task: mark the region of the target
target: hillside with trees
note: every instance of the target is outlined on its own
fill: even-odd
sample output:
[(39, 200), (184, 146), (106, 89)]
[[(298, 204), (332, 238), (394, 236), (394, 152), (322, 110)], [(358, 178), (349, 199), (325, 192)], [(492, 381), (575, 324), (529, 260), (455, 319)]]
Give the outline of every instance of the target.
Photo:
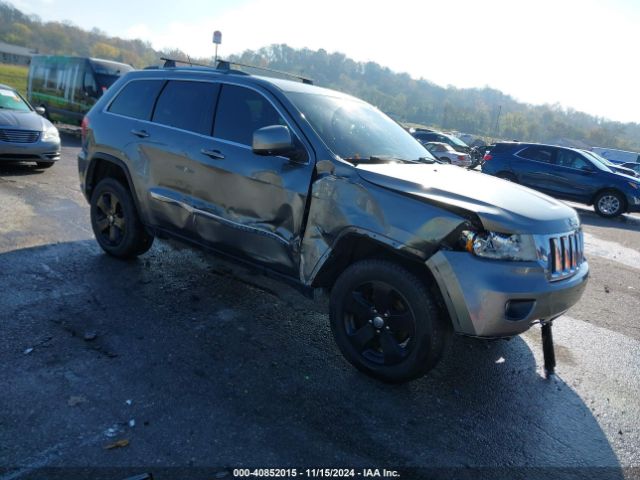
[(622, 123), (563, 108), (559, 105), (531, 105), (519, 102), (498, 90), (487, 88), (459, 89), (451, 86), (441, 87), (425, 79), (414, 79), (405, 73), (397, 73), (374, 62), (357, 62), (340, 53), (329, 53), (323, 50), (294, 49), (284, 45), (273, 45), (256, 51), (247, 51), (232, 59), (238, 62), (292, 72), (313, 78), (316, 84), (344, 91), (369, 101), (399, 121), (431, 125), (447, 130), (456, 130), (484, 136), (526, 141), (555, 142), (566, 140), (581, 142), (594, 146), (603, 146), (633, 150), (640, 150), (640, 125), (636, 123)]
[[(425, 79), (415, 79), (405, 73), (398, 73), (373, 62), (357, 62), (340, 53), (329, 53), (324, 50), (294, 49), (286, 45), (273, 45), (254, 51), (247, 51), (229, 60), (301, 74), (313, 78), (316, 84), (344, 91), (367, 100), (399, 121), (433, 126), (447, 130), (455, 130), (488, 137), (555, 143), (568, 141), (592, 145), (640, 151), (640, 124), (612, 121), (555, 105), (533, 105), (522, 103), (497, 90), (489, 88), (460, 89), (452, 86), (441, 87)], [(68, 22), (44, 22), (37, 16), (24, 14), (6, 2), (0, 1), (0, 41), (36, 49), (39, 53), (90, 56), (126, 62), (138, 68), (159, 63), (162, 55), (186, 59), (186, 54), (177, 49), (162, 53), (154, 50), (150, 44), (142, 40), (127, 40), (110, 36), (96, 28), (88, 32)], [(192, 59), (195, 61), (209, 63), (212, 59)]]

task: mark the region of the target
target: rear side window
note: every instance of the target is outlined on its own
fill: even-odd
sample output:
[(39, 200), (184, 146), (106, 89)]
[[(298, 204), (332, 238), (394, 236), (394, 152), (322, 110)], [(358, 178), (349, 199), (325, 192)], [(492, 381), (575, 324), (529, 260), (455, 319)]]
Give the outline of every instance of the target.
[(524, 149), (517, 153), (517, 155), (523, 158), (535, 161), (546, 163), (553, 163), (553, 151), (551, 148), (541, 147), (533, 146), (535, 147), (528, 147)]
[(111, 104), (108, 111), (114, 113), (137, 119), (146, 120), (150, 120), (154, 104), (157, 96), (165, 82), (158, 80), (137, 80), (127, 84)]
[(223, 85), (218, 105), (214, 128), (214, 137), (235, 142), (244, 145), (251, 145), (254, 131), (265, 126), (276, 125), (286, 125), (286, 123), (267, 99), (255, 91), (242, 87), (230, 85)]
[(220, 85), (206, 82), (182, 81), (169, 81), (160, 95), (153, 116), (154, 122), (205, 135), (211, 135), (215, 103)]

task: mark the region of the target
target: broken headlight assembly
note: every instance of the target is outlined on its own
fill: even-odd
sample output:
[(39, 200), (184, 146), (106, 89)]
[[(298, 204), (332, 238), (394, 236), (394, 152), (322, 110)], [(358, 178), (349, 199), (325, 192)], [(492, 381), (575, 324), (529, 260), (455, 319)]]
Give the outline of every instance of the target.
[(479, 257), (500, 260), (525, 261), (534, 261), (538, 258), (535, 240), (532, 235), (522, 234), (509, 234), (494, 232), (478, 232), (466, 230), (462, 232), (460, 239), (460, 246), (465, 250)]

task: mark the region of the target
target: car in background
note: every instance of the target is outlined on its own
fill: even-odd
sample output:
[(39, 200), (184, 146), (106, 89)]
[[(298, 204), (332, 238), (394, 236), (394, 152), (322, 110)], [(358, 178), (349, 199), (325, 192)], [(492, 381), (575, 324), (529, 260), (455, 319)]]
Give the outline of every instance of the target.
[(614, 163), (610, 161), (596, 153), (588, 150), (581, 149), (582, 152), (592, 158), (599, 162), (604, 164), (611, 169), (619, 173), (631, 176), (636, 177), (640, 176), (637, 172), (618, 163)]
[(83, 117), (109, 87), (122, 75), (134, 69), (130, 65), (113, 61), (95, 58), (68, 56), (53, 56), (37, 55), (31, 58), (27, 83), (27, 97), (32, 104), (44, 108), (44, 114), (46, 118), (66, 123), (79, 125)]
[(640, 163), (634, 162), (628, 162), (623, 164), (620, 166), (633, 170), (639, 177), (640, 175)]
[(471, 149), (468, 145), (458, 138), (452, 135), (434, 131), (428, 131), (425, 129), (419, 129), (412, 132), (412, 135), (423, 144), (429, 142), (439, 142), (447, 144), (453, 147), (457, 151), (469, 153)]
[(457, 151), (448, 144), (440, 142), (429, 142), (422, 144), (434, 157), (442, 162), (464, 167), (468, 167), (472, 164), (472, 160), (469, 154)]
[(12, 87), (0, 84), (0, 162), (11, 161), (34, 161), (39, 168), (49, 168), (60, 158), (61, 144), (58, 130), (50, 121), (42, 117), (42, 110), (35, 109)]
[(626, 212), (640, 212), (640, 180), (617, 172), (578, 149), (550, 145), (514, 142), (505, 142), (496, 144), (484, 158), (482, 172), (523, 185), (561, 199), (574, 201), (594, 206), (595, 212), (604, 217), (614, 217)]

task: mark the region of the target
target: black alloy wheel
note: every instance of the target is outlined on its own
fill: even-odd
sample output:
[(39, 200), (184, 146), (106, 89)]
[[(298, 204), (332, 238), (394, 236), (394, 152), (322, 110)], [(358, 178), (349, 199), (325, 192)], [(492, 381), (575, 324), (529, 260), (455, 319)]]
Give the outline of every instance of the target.
[(436, 365), (446, 346), (451, 333), (451, 324), (448, 316), (438, 305), (435, 295), (425, 282), (423, 274), (419, 276), (393, 261), (381, 259), (366, 259), (353, 264), (345, 269), (332, 288), (330, 302), (330, 316), (331, 328), (338, 347), (346, 359), (358, 369), (380, 380), (395, 383), (411, 380), (422, 376)]
[(126, 224), (123, 209), (119, 198), (113, 192), (107, 191), (98, 196), (96, 203), (96, 216), (95, 220), (97, 229), (96, 235), (100, 235), (100, 241), (112, 247), (116, 247), (120, 245), (125, 237), (126, 229)]
[(105, 178), (98, 183), (92, 192), (90, 213), (92, 227), (97, 241), (104, 251), (118, 258), (131, 258), (146, 252), (152, 245), (154, 237), (147, 232), (140, 219), (132, 197), (130, 191), (117, 180), (113, 178)]
[(401, 293), (385, 282), (372, 281), (366, 282), (352, 290), (344, 306), (344, 327), (349, 341), (355, 350), (366, 359), (376, 364), (383, 365), (395, 365), (407, 357), (413, 345), (412, 340), (415, 336), (415, 317), (407, 301)]

